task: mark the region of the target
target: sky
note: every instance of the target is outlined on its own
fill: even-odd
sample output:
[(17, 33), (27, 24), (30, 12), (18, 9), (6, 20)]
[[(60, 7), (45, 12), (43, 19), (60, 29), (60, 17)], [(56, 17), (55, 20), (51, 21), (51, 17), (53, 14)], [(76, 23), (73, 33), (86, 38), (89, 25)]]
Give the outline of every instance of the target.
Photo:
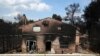
[(27, 17), (30, 21), (30, 19), (35, 20), (42, 19), (48, 17), (52, 17), (53, 14), (57, 14), (62, 16), (62, 17), (66, 16), (66, 14), (65, 7), (66, 7), (71, 4), (75, 3), (79, 3), (80, 5), (81, 12), (77, 15), (81, 15), (82, 14), (84, 9), (91, 1), (92, 0), (0, 0), (0, 17), (7, 21), (15, 21), (14, 17), (16, 17), (18, 13), (19, 14), (26, 14)]

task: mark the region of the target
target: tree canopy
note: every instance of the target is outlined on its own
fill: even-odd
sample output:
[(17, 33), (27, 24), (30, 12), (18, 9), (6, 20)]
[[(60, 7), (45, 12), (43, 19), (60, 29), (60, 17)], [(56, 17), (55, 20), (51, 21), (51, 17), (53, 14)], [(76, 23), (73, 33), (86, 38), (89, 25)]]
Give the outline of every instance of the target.
[(60, 15), (54, 14), (53, 13), (52, 18), (59, 21), (62, 21), (62, 19)]
[[(66, 17), (64, 18), (65, 19), (65, 21), (69, 21), (71, 25), (75, 26), (76, 28), (80, 28), (80, 30), (79, 29), (80, 33), (84, 34), (85, 33), (85, 22), (83, 21), (84, 19), (81, 16), (78, 15), (76, 16), (76, 14), (80, 12), (80, 5), (78, 3), (74, 3), (69, 5), (69, 6), (65, 7), (65, 11), (66, 11)], [(83, 19), (83, 20), (82, 19)], [(78, 30), (78, 29), (77, 29)]]
[(84, 12), (84, 16), (87, 22), (89, 22), (94, 23), (99, 21), (100, 15), (100, 10), (99, 12), (100, 8), (100, 1), (98, 0), (99, 1), (94, 1), (92, 2), (85, 8)]
[(100, 54), (100, 47), (99, 49), (100, 45), (100, 20), (99, 22), (100, 18), (100, 0), (96, 0), (98, 1), (93, 1), (85, 8), (84, 13), (84, 17), (86, 21), (87, 28), (88, 32), (90, 45), (90, 49), (94, 51), (95, 52), (99, 52)]
[(17, 34), (21, 32), (22, 31), (18, 30), (17, 23), (6, 22), (2, 19), (0, 19), (0, 27), (1, 25), (0, 30), (0, 35), (10, 35)]
[(79, 5), (78, 3), (75, 3), (71, 4), (67, 7), (65, 8), (66, 12), (67, 18), (69, 18), (72, 24), (76, 24), (75, 23), (74, 20), (75, 22), (75, 17), (74, 17), (77, 12), (78, 14), (79, 10), (80, 12)]

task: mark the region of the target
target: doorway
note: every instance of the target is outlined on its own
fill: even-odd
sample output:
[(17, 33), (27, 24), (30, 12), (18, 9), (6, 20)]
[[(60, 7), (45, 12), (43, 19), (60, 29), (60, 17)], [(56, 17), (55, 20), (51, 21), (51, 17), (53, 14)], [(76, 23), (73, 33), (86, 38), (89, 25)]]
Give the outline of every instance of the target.
[(36, 42), (33, 40), (27, 40), (27, 49), (28, 51), (32, 51), (36, 50)]
[(51, 51), (51, 43), (52, 42), (48, 41), (46, 43), (46, 51)]

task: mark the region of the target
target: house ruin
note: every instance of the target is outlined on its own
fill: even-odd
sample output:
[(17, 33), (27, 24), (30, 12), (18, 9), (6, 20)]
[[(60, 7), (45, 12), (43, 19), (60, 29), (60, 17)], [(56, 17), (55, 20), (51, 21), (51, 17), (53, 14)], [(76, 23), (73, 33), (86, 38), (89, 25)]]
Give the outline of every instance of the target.
[(75, 35), (76, 31), (75, 27), (74, 27), (71, 25), (69, 25), (57, 20), (49, 18), (41, 20), (40, 20), (33, 23), (23, 25), (20, 27), (22, 30), (23, 35), (22, 46), (21, 45), (22, 49), (22, 52), (26, 53), (27, 52), (32, 51), (30, 50), (37, 51), (39, 53), (43, 53), (47, 51), (50, 51), (52, 53), (54, 50), (54, 53), (60, 53), (58, 54), (63, 53), (67, 53), (69, 49), (71, 52), (75, 52), (75, 44), (74, 46), (75, 40)]

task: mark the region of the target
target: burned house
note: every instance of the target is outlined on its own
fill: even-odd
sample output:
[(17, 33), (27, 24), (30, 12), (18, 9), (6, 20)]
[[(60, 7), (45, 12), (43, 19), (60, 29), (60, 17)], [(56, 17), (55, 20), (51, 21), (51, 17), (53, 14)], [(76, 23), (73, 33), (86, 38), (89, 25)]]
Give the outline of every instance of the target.
[(23, 35), (22, 46), (22, 52), (28, 52), (32, 50), (34, 50), (40, 53), (48, 51), (50, 51), (54, 50), (56, 54), (57, 53), (67, 52), (68, 50), (68, 46), (73, 43), (74, 43), (75, 37), (75, 32), (76, 32), (74, 27), (70, 25), (69, 25), (57, 20), (49, 18), (45, 19), (42, 20), (38, 21), (37, 21), (33, 23), (23, 25), (20, 27), (22, 30)]

